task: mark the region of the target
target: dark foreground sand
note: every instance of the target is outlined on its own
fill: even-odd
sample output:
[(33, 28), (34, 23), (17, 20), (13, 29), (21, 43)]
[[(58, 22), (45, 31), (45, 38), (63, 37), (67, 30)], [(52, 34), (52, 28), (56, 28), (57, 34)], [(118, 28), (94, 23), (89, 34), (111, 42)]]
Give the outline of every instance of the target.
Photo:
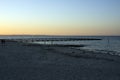
[(93, 51), (78, 50), (71, 48), (65, 47), (61, 47), (53, 46), (55, 47), (45, 46), (29, 46), (22, 45), (18, 43), (8, 43), (4, 45), (1, 45), (0, 43), (0, 80), (120, 80), (120, 57), (116, 56), (112, 56), (108, 54), (97, 53), (91, 52)]

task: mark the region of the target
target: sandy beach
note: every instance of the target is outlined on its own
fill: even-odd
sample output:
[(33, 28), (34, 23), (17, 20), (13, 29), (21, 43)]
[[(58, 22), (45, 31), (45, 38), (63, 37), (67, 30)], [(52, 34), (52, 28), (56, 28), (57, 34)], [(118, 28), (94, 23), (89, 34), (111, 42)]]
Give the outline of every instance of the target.
[(120, 57), (115, 55), (108, 54), (104, 54), (99, 52), (90, 51), (81, 49), (77, 49), (70, 47), (51, 46), (30, 45), (27, 45), (15, 42), (9, 42), (5, 44), (0, 44), (0, 80), (120, 80)]

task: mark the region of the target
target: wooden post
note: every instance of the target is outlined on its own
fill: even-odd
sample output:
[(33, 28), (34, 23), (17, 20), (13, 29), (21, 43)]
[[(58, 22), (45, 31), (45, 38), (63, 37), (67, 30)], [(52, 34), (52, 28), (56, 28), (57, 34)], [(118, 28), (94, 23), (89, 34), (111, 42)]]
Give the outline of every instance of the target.
[(3, 38), (1, 41), (1, 44), (5, 44), (5, 40)]

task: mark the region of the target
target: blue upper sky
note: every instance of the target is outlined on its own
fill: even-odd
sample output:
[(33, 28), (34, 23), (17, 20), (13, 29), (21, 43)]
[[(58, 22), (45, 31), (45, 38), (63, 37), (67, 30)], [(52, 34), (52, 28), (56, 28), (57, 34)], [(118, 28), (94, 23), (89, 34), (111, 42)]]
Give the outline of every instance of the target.
[[(0, 3), (0, 27), (3, 32), (0, 33), (1, 34), (46, 34), (51, 35), (51, 34), (55, 35), (55, 34), (59, 35), (63, 34), (61, 35), (120, 35), (120, 0), (1, 0)], [(15, 30), (15, 32), (12, 31)]]

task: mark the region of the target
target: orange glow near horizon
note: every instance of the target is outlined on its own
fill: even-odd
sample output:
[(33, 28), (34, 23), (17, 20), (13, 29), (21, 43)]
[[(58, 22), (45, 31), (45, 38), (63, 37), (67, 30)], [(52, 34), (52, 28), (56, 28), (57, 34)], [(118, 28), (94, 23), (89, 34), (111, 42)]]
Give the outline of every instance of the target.
[(17, 26), (19, 27), (13, 26), (8, 26), (10, 27), (4, 26), (5, 27), (1, 27), (0, 30), (0, 35), (20, 35), (18, 34), (23, 35), (30, 35), (28, 34), (33, 35), (116, 35), (120, 33), (114, 33), (119, 31), (116, 31), (112, 32), (113, 30), (108, 29), (110, 30), (104, 29), (104, 30), (101, 28), (94, 28), (86, 27), (88, 28), (84, 27), (80, 28), (81, 27), (63, 27), (57, 26), (59, 27), (54, 26), (50, 27), (52, 26), (47, 27), (49, 26), (38, 27), (40, 26), (33, 26), (35, 27), (31, 26), (28, 27), (24, 26), (25, 27), (21, 26), (23, 27)]

